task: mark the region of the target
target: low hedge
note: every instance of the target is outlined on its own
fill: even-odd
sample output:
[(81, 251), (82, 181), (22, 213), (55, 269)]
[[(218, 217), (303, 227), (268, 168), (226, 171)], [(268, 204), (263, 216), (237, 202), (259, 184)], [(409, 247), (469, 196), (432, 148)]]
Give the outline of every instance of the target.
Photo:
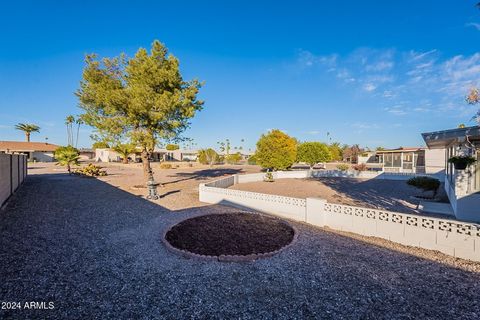
[(434, 198), (437, 194), (438, 190), (440, 186), (440, 182), (438, 179), (425, 176), (420, 176), (411, 178), (407, 181), (407, 184), (423, 190), (424, 192), (428, 191), (432, 191), (433, 192), (433, 196)]

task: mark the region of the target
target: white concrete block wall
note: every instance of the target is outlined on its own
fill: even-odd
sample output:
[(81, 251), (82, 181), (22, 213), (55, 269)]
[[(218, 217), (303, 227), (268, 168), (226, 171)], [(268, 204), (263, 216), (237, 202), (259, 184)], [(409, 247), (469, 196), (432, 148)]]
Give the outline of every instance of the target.
[(256, 174), (252, 174), (238, 175), (238, 183), (246, 183), (250, 182), (263, 181), (264, 177), (265, 177), (265, 173), (254, 173)]
[[(201, 184), (199, 190), (200, 201), (208, 203), (229, 205), (246, 209), (251, 209), (276, 215), (289, 219), (305, 222), (320, 227), (327, 227), (337, 230), (345, 231), (367, 236), (377, 237), (401, 244), (435, 250), (457, 257), (476, 261), (480, 261), (480, 225), (445, 219), (440, 219), (423, 216), (329, 203), (325, 199), (313, 198), (303, 199), (228, 189), (227, 187), (242, 181), (259, 181), (260, 174), (227, 177), (207, 184)], [(302, 175), (297, 172), (285, 177), (295, 177)]]
[(208, 203), (229, 205), (245, 209), (251, 209), (284, 217), (290, 219), (300, 221), (305, 221), (305, 199), (287, 197), (257, 193), (211, 187), (204, 185), (200, 185), (200, 201)]
[[(368, 236), (378, 237), (406, 245), (439, 251), (457, 257), (476, 261), (480, 261), (480, 247), (475, 245), (480, 242), (480, 225), (465, 223), (451, 220), (426, 217), (372, 209), (325, 203), (323, 213), (317, 204), (315, 211), (306, 207), (307, 217), (306, 223), (313, 219), (308, 215), (323, 216), (323, 225), (337, 230), (346, 231)], [(307, 206), (313, 201), (307, 200)]]

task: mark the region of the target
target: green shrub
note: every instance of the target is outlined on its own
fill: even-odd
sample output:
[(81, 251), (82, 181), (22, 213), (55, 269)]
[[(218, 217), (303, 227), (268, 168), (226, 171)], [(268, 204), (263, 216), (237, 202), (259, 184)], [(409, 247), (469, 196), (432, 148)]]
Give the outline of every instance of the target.
[(107, 175), (106, 171), (100, 169), (102, 169), (102, 168), (91, 163), (85, 167), (77, 169), (76, 169), (72, 172), (75, 174), (87, 176), (92, 177), (102, 176), (106, 176)]
[(172, 169), (172, 165), (168, 163), (161, 163), (160, 165), (160, 169)]
[(338, 170), (342, 171), (346, 171), (351, 167), (347, 164), (339, 164), (336, 166)]
[(454, 156), (450, 158), (449, 157), (448, 162), (454, 164), (455, 168), (456, 169), (463, 170), (467, 168), (470, 165), (476, 162), (476, 160), (474, 157), (468, 156)]
[(297, 140), (279, 130), (275, 129), (261, 136), (257, 143), (256, 158), (257, 163), (265, 169), (282, 170), (290, 168), (297, 158)]
[(230, 164), (237, 164), (242, 160), (242, 156), (240, 152), (236, 152), (238, 153), (231, 154), (225, 157), (226, 162)]
[(272, 172), (268, 171), (267, 171), (264, 177), (264, 181), (267, 182), (274, 182), (274, 180)]
[(428, 191), (432, 191), (433, 192), (433, 196), (434, 198), (437, 194), (438, 190), (440, 186), (440, 181), (437, 179), (429, 177), (423, 176), (418, 176), (420, 177), (416, 177), (410, 178), (407, 182), (407, 184), (423, 190), (424, 192)]
[(357, 171), (366, 171), (367, 169), (367, 165), (363, 163), (361, 164), (357, 164), (353, 165), (353, 169)]

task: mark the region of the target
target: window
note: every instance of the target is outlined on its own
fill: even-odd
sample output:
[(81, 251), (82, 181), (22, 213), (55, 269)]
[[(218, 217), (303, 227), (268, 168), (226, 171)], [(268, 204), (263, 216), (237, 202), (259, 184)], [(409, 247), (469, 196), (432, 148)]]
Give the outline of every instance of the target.
[(392, 154), (386, 154), (384, 155), (385, 167), (393, 167), (392, 156)]
[(406, 162), (413, 162), (413, 153), (404, 153), (403, 156), (403, 161)]
[(393, 154), (393, 167), (401, 167), (401, 154)]

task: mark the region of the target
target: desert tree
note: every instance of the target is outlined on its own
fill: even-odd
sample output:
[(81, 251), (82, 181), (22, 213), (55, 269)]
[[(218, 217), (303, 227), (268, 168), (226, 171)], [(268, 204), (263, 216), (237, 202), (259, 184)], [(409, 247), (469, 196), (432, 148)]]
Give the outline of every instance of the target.
[(300, 162), (304, 162), (308, 164), (312, 167), (316, 164), (320, 162), (327, 162), (332, 160), (332, 155), (327, 145), (323, 143), (319, 142), (305, 142), (298, 145), (297, 152), (297, 160)]
[(128, 164), (128, 157), (136, 152), (136, 148), (135, 145), (131, 144), (124, 144), (120, 143), (113, 147), (113, 150), (119, 154), (122, 158), (122, 163), (127, 164)]
[(219, 156), (217, 152), (213, 149), (211, 148), (207, 148), (209, 149), (203, 149), (199, 150), (198, 155), (198, 161), (202, 164), (207, 164), (211, 167), (216, 163), (219, 161)]
[(297, 155), (297, 140), (291, 137), (278, 129), (274, 129), (261, 136), (256, 145), (257, 147), (255, 155), (256, 164), (257, 163), (265, 169), (282, 170), (289, 168), (295, 162)]
[(93, 149), (110, 148), (109, 144), (103, 141), (95, 141), (92, 145), (92, 149)]
[(26, 141), (29, 142), (30, 142), (30, 137), (32, 132), (40, 132), (40, 127), (34, 124), (18, 123), (15, 127), (16, 129), (24, 132)]
[(165, 147), (166, 150), (170, 151), (174, 151), (179, 149), (181, 147), (177, 144), (173, 144), (169, 143), (171, 144), (167, 144)]
[[(466, 98), (466, 101), (468, 104), (475, 105), (480, 103), (480, 94), (479, 89), (474, 87), (475, 88), (470, 89), (470, 91)], [(473, 118), (474, 119), (478, 122), (476, 123), (480, 123), (480, 110), (478, 110)]]
[(134, 57), (130, 58), (123, 53), (116, 57), (100, 59), (94, 54), (86, 56), (82, 80), (76, 94), (79, 99), (80, 108), (83, 109), (82, 119), (89, 125), (95, 128), (96, 136), (108, 143), (127, 140), (131, 143), (140, 148), (145, 182), (153, 179), (153, 174), (150, 163), (150, 157), (155, 147), (160, 141), (178, 139), (183, 131), (189, 126), (189, 119), (195, 116), (196, 112), (202, 109), (203, 101), (197, 99), (197, 95), (202, 84), (197, 80), (185, 81), (180, 72), (178, 59), (169, 53), (167, 48), (156, 39), (152, 44), (150, 52), (141, 47), (137, 52)]
[(341, 161), (343, 158), (343, 150), (339, 142), (333, 142), (328, 146), (332, 157), (332, 160), (337, 161)]

